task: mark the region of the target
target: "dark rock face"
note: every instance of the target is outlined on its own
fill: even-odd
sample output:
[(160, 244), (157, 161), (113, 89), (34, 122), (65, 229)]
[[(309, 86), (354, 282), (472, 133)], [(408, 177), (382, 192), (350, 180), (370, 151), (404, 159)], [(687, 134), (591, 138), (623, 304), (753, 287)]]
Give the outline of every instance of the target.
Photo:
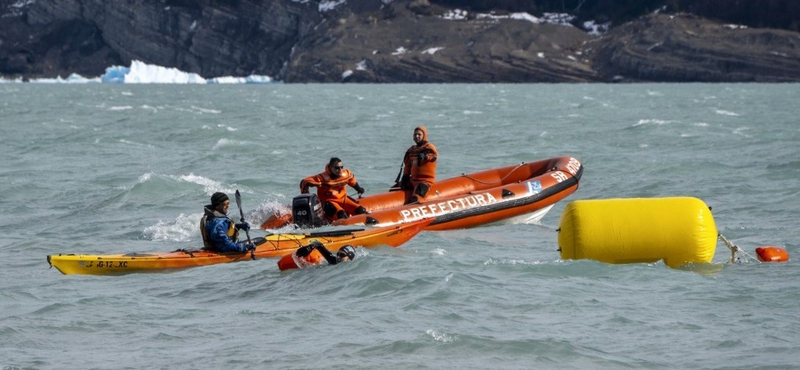
[[(130, 65), (131, 60), (141, 60), (147, 63), (176, 68), (208, 77), (228, 75), (243, 76), (254, 74), (278, 75), (288, 59), (291, 49), (320, 19), (316, 4), (279, 0), (253, 2), (247, 1), (155, 1), (131, 0), (124, 2), (97, 0), (42, 0), (30, 5), (23, 17), (0, 17), (0, 39), (5, 40), (0, 46), (0, 73), (8, 74), (45, 75), (61, 74), (74, 71), (64, 59), (81, 59), (80, 55), (68, 55), (54, 59), (52, 55), (62, 49), (61, 34), (74, 32), (78, 28), (94, 30), (101, 38), (98, 48), (113, 51), (105, 58), (114, 60), (116, 65)], [(81, 70), (90, 75), (100, 75), (109, 64), (98, 68), (97, 56), (87, 56), (83, 58), (91, 71)], [(23, 55), (29, 62), (27, 68), (19, 65)], [(5, 59), (9, 68), (2, 68)], [(4, 31), (11, 28), (16, 31)]]
[[(507, 10), (498, 9), (490, 16), (469, 12), (459, 19), (446, 19), (460, 1), (398, 0), (348, 0), (342, 3), (328, 0), (39, 0), (33, 3), (14, 0), (0, 0), (0, 77), (52, 77), (78, 73), (86, 77), (101, 75), (109, 65), (128, 65), (135, 60), (200, 74), (204, 77), (266, 75), (288, 82), (553, 82), (638, 81), (800, 81), (800, 33), (791, 31), (734, 27), (692, 15), (648, 15), (617, 27), (603, 36), (593, 36), (573, 26), (535, 23), (524, 19), (509, 19)], [(507, 3), (510, 11), (527, 5), (523, 0), (495, 1), (470, 1), (473, 7)]]
[(27, 76), (54, 76), (60, 74), (67, 75), (71, 73), (86, 75), (95, 75), (109, 65), (121, 65), (119, 55), (105, 44), (100, 30), (92, 24), (76, 19), (52, 22), (30, 32), (24, 32), (29, 28), (19, 19), (11, 19), (2, 26), (5, 28), (4, 37), (0, 38), (0, 74)]
[(680, 15), (652, 15), (614, 29), (596, 42), (598, 48), (592, 60), (600, 76), (608, 80), (617, 75), (631, 80), (648, 81), (700, 82), (777, 82), (800, 81), (800, 33), (773, 29), (752, 29), (712, 22), (695, 16), (684, 14)]
[(375, 12), (348, 13), (336, 20), (328, 20), (325, 31), (301, 42), (296, 49), (287, 71), (286, 80), (294, 82), (556, 82), (576, 82), (596, 79), (588, 61), (580, 56), (579, 48), (592, 37), (575, 27), (546, 24), (537, 24), (524, 20), (482, 18), (467, 20), (447, 20), (440, 17), (435, 9), (430, 15), (422, 15), (402, 4), (392, 3)]

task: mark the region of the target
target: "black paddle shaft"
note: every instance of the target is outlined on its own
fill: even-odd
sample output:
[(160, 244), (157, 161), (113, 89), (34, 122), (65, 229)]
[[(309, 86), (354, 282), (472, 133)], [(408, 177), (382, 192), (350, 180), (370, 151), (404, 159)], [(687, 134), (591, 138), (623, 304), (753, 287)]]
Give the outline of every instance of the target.
[[(236, 202), (240, 212), (240, 222), (244, 223), (245, 221), (245, 217), (244, 219), (241, 203), (241, 196), (239, 190), (237, 189), (235, 193)], [(248, 243), (249, 245), (253, 245), (252, 244), (248, 229), (245, 229), (245, 233), (247, 237)], [(254, 252), (254, 248), (252, 249), (251, 250), (251, 259), (255, 260)]]

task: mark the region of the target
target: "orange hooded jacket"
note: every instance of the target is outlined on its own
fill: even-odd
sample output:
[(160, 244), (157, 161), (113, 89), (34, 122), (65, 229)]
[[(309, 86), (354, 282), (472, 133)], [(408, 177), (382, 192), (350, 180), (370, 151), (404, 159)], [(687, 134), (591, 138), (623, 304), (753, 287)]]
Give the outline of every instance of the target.
[[(427, 129), (423, 126), (419, 126), (414, 129), (422, 131), (422, 140), (409, 148), (406, 153), (404, 159), (404, 164), (403, 175), (410, 175), (412, 184), (423, 183), (431, 184), (435, 182), (436, 166), (436, 161), (438, 157), (438, 152), (433, 144), (427, 141), (428, 139)], [(424, 159), (420, 162), (419, 154), (424, 153)]]

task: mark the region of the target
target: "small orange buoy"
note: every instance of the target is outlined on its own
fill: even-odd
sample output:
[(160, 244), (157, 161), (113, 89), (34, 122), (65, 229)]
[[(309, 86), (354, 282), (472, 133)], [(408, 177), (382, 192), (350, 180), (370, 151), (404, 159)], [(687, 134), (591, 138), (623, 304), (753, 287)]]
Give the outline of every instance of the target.
[(756, 247), (756, 252), (758, 259), (762, 262), (785, 262), (789, 260), (789, 256), (787, 252), (781, 247), (769, 246)]

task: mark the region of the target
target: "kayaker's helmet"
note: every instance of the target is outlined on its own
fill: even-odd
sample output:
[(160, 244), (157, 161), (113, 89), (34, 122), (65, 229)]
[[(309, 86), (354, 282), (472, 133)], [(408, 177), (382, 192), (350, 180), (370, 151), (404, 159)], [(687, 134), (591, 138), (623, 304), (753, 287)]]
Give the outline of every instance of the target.
[(350, 245), (345, 245), (344, 247), (340, 248), (336, 255), (337, 257), (337, 261), (341, 262), (345, 257), (352, 261), (355, 257), (355, 249)]

